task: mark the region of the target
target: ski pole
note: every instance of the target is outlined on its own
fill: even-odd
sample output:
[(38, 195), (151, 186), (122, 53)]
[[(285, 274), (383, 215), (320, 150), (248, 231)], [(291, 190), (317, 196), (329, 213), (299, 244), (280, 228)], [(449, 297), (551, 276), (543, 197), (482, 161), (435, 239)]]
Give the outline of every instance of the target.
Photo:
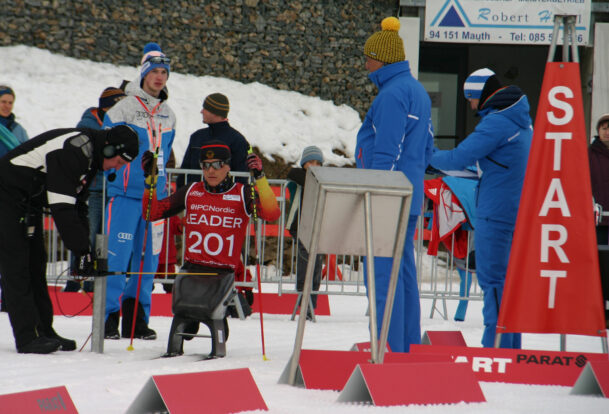
[(82, 352), (82, 351), (92, 336), (92, 331), (88, 336), (87, 338), (81, 347), (78, 352)]
[(150, 224), (150, 220), (151, 206), (154, 195), (156, 184), (156, 165), (160, 145), (158, 145), (154, 153), (152, 163), (153, 163), (150, 175), (151, 179), (151, 185), (149, 191), (148, 205), (147, 206), (145, 216), (145, 231), (142, 246), (138, 280), (135, 300), (134, 305), (132, 323), (130, 337), (130, 343), (126, 350), (133, 351), (133, 342), (135, 330), (141, 285), (145, 255), (146, 254), (147, 240)]
[[(258, 294), (260, 317), (261, 336), (262, 356), (264, 361), (268, 360), (266, 356), (265, 347), (263, 315), (263, 306), (261, 286), (261, 275), (258, 242), (258, 238), (256, 234), (257, 230), (257, 212), (255, 192), (255, 179), (252, 172), (250, 172), (252, 180), (251, 187), (251, 192), (253, 207), (252, 216), (254, 220), (254, 229), (255, 255), (257, 278)], [(248, 151), (248, 155), (253, 153), (251, 146)]]

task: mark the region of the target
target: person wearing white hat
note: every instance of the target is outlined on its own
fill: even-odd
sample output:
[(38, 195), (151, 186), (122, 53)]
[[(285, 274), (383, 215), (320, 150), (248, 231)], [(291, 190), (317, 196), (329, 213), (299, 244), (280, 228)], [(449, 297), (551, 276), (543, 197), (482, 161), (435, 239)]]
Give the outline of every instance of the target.
[[(431, 161), (433, 167), (443, 170), (459, 170), (477, 164), (481, 173), (477, 190), (475, 244), (477, 277), (484, 294), (483, 315), (485, 328), (482, 340), (483, 347), (494, 347), (496, 327), (512, 240), (533, 132), (527, 96), (516, 86), (502, 86), (494, 72), (487, 68), (482, 68), (469, 75), (464, 84), (464, 94), (472, 109), (476, 111), (480, 121), (473, 132), (454, 149), (434, 152)], [(504, 348), (521, 348), (521, 335), (517, 333), (502, 334), (500, 346)]]

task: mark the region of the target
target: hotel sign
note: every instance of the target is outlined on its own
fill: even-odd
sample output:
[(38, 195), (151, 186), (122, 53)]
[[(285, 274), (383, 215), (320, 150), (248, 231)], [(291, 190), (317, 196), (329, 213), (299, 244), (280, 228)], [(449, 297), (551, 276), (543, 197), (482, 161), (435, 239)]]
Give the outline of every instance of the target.
[[(425, 31), (424, 40), (434, 42), (542, 45), (551, 44), (555, 14), (567, 14), (576, 16), (576, 45), (584, 45), (588, 44), (591, 9), (591, 0), (427, 0), (425, 12)], [(563, 30), (560, 30), (558, 44), (563, 44)]]

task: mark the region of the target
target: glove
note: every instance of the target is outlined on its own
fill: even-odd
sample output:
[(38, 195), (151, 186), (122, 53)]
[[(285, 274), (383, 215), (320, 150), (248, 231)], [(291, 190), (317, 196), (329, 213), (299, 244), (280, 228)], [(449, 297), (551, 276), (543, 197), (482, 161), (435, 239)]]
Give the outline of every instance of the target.
[(147, 177), (153, 173), (153, 168), (155, 176), (158, 172), (158, 167), (157, 169), (154, 153), (148, 150), (143, 153), (141, 161), (141, 165), (144, 172), (144, 176)]
[(248, 168), (252, 173), (255, 179), (258, 179), (264, 176), (264, 172), (262, 170), (262, 161), (256, 154), (252, 153), (248, 155), (246, 160)]
[(601, 204), (595, 203), (594, 206), (594, 214), (595, 224), (597, 227), (600, 223), (602, 219), (603, 215), (603, 209)]
[(141, 164), (144, 173), (146, 188), (150, 188), (156, 185), (158, 172), (158, 168), (156, 164), (156, 159), (154, 155), (151, 151), (147, 151), (142, 155)]
[(76, 264), (77, 268), (75, 273), (80, 276), (94, 276), (98, 275), (97, 268), (96, 270), (97, 264), (93, 253), (89, 252), (78, 257), (77, 258)]

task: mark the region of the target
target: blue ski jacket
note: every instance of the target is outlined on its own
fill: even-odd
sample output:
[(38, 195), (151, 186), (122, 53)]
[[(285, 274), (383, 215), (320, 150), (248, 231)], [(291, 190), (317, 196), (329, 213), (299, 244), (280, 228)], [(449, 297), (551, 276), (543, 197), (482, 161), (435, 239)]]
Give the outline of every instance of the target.
[(412, 76), (408, 61), (402, 61), (385, 66), (369, 74), (370, 80), (378, 87), (379, 91), (370, 108), (357, 135), (355, 154), (358, 168), (398, 171), (402, 171), (413, 185), (413, 194), (410, 215), (420, 214), (423, 197), (423, 182), (425, 171), (431, 157), (433, 146), (433, 128), (431, 122), (431, 102), (428, 94), (420, 83)]
[(462, 169), (477, 162), (481, 175), (478, 187), (476, 209), (476, 218), (488, 219), (513, 224), (515, 223), (524, 179), (533, 132), (528, 99), (517, 86), (509, 86), (498, 91), (485, 102), (483, 107), (477, 114), (482, 118), (473, 132), (455, 148), (451, 150), (436, 150), (432, 156), (431, 165), (436, 168), (447, 170)]
[[(139, 136), (139, 153), (137, 158), (131, 163), (124, 166), (116, 172), (116, 180), (107, 182), (107, 197), (121, 196), (141, 199), (144, 192), (144, 173), (141, 167), (141, 155), (148, 150), (153, 152), (159, 146), (157, 193), (159, 199), (166, 197), (167, 193), (165, 167), (170, 155), (175, 133), (176, 118), (174, 113), (166, 102), (166, 95), (164, 91), (159, 98), (153, 97), (138, 87), (131, 90), (134, 94), (124, 98), (114, 105), (106, 114), (103, 124), (103, 128), (109, 128), (119, 124), (125, 124), (133, 128)], [(107, 170), (106, 176), (112, 172)]]
[[(100, 113), (98, 108), (94, 107), (90, 107), (85, 110), (80, 120), (77, 125), (77, 128), (89, 128), (94, 130), (98, 130), (102, 129), (103, 119), (104, 114), (102, 111), (102, 115), (100, 118)], [(103, 181), (104, 175), (103, 170), (100, 170), (92, 181), (88, 191), (93, 192), (99, 192), (103, 191)]]

